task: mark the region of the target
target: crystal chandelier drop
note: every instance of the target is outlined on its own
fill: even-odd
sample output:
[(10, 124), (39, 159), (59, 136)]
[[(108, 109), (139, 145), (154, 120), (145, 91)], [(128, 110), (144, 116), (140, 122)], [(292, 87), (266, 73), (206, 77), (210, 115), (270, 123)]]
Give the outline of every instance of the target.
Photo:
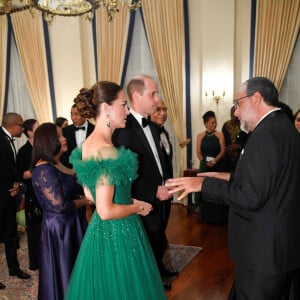
[(1, 15), (3, 12), (3, 14), (8, 13), (11, 11), (12, 7), (12, 0), (1, 0), (0, 3), (0, 11)]
[(85, 14), (86, 13), (90, 11), (93, 7), (91, 2), (90, 1), (82, 0), (38, 0), (37, 5), (41, 10), (58, 15), (68, 16)]
[(129, 11), (138, 9), (141, 5), (142, 0), (136, 0), (138, 1), (130, 0), (99, 0), (99, 6), (102, 6), (106, 8), (108, 15), (109, 21), (110, 21), (114, 18), (115, 14), (119, 12), (119, 5), (123, 6), (127, 6), (127, 7)]
[(50, 23), (52, 22), (56, 15), (65, 16), (77, 16), (85, 14), (88, 18), (92, 10), (93, 6), (91, 2), (84, 0), (36, 0), (35, 7), (40, 10), (43, 11), (45, 20)]
[(88, 19), (92, 19), (94, 14), (95, 10), (102, 6), (105, 8), (108, 14), (109, 21), (111, 21), (114, 17), (119, 11), (119, 6), (126, 6), (129, 11), (135, 10), (141, 6), (141, 0), (78, 0), (32, 0), (33, 6), (40, 10), (44, 12), (45, 19), (49, 22), (53, 21), (55, 15), (66, 16), (76, 16), (85, 15)]

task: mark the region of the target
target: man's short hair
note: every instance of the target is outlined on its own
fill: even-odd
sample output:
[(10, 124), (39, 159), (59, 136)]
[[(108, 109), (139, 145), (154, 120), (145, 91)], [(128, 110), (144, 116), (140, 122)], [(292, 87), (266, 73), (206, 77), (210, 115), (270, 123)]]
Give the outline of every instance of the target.
[(246, 83), (247, 94), (252, 96), (255, 92), (259, 92), (262, 96), (264, 100), (265, 103), (271, 106), (278, 106), (278, 91), (272, 81), (265, 77), (254, 77), (247, 80)]

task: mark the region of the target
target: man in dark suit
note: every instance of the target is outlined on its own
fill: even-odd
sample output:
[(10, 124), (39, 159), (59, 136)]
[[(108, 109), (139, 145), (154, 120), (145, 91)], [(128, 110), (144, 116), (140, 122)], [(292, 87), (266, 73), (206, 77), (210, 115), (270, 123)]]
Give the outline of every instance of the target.
[[(176, 276), (179, 272), (165, 269), (162, 260), (165, 248), (165, 225), (163, 217), (163, 201), (169, 200), (170, 196), (164, 184), (167, 174), (164, 157), (160, 147), (158, 133), (157, 135), (156, 125), (147, 119), (152, 114), (156, 111), (159, 100), (157, 86), (152, 77), (145, 75), (141, 75), (131, 80), (128, 85), (127, 91), (131, 106), (130, 113), (127, 118), (126, 128), (115, 130), (112, 140), (116, 146), (124, 146), (130, 149), (138, 155), (139, 166), (138, 171), (138, 178), (133, 182), (132, 189), (132, 197), (151, 203), (153, 207), (153, 211), (145, 217), (142, 217), (142, 221), (153, 251), (160, 272), (162, 276)], [(170, 285), (163, 281), (165, 288), (170, 288)]]
[(90, 123), (87, 119), (83, 118), (79, 113), (77, 109), (76, 104), (73, 104), (71, 110), (71, 116), (72, 124), (63, 128), (62, 130), (65, 137), (67, 141), (68, 149), (68, 151), (62, 155), (61, 160), (62, 163), (66, 166), (70, 168), (72, 168), (72, 166), (69, 162), (69, 157), (71, 153), (76, 147), (81, 145), (84, 140), (91, 134), (94, 129), (94, 125)]
[[(150, 116), (151, 121), (157, 125), (157, 130), (160, 140), (160, 146), (165, 160), (167, 175), (166, 173), (166, 178), (173, 178), (173, 167), (172, 162), (173, 154), (173, 150), (168, 131), (163, 126), (167, 120), (168, 113), (167, 108), (163, 100), (160, 99), (157, 108), (156, 112)], [(166, 230), (170, 214), (171, 206), (171, 198), (162, 202), (163, 208), (163, 218), (165, 226), (165, 230)], [(166, 238), (165, 243), (165, 247), (168, 248), (168, 242)]]
[[(19, 191), (19, 181), (16, 163), (16, 150), (13, 141), (13, 137), (20, 137), (23, 132), (23, 119), (19, 114), (13, 113), (8, 113), (3, 116), (2, 126), (0, 129), (0, 233), (5, 245), (5, 254), (10, 276), (16, 276), (21, 279), (28, 279), (32, 277), (21, 270), (17, 259), (18, 239), (16, 216), (16, 202), (14, 198), (16, 197)], [(5, 287), (1, 282), (0, 287), (1, 289)]]
[(300, 140), (299, 135), (285, 113), (278, 106), (278, 92), (273, 83), (265, 77), (255, 77), (242, 84), (237, 93), (235, 114), (240, 120), (242, 128), (251, 133), (241, 155), (234, 174), (222, 173), (209, 174), (209, 172), (200, 176), (213, 176), (214, 178), (204, 177), (172, 179), (167, 184), (172, 192), (184, 190), (179, 199), (183, 198), (190, 192), (202, 190), (203, 195), (210, 199), (226, 203), (230, 206), (229, 221), (229, 252), (235, 264), (235, 284), (232, 291), (233, 299), (278, 300), (289, 293), (290, 281), (294, 273), (300, 266), (300, 230), (299, 221), (300, 203), (299, 199), (300, 191)]

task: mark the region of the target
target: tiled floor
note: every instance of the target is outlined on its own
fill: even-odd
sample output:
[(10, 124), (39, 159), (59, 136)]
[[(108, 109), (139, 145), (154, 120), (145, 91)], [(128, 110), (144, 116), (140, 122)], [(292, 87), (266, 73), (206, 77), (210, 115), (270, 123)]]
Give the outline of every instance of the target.
[(6, 285), (6, 289), (0, 291), (0, 300), (33, 300), (37, 299), (38, 273), (38, 271), (32, 271), (28, 270), (28, 258), (27, 239), (27, 235), (25, 230), (23, 227), (19, 227), (20, 244), (20, 248), (18, 251), (18, 260), (20, 264), (20, 268), (32, 276), (32, 278), (28, 280), (22, 280), (15, 277), (9, 276), (5, 256), (4, 243), (0, 243), (0, 281)]

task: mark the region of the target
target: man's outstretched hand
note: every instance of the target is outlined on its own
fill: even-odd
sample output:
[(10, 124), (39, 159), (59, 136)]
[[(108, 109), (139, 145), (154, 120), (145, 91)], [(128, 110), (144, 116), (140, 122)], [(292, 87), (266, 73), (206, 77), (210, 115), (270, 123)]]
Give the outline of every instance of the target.
[(170, 194), (172, 194), (178, 192), (183, 191), (177, 199), (177, 200), (181, 200), (186, 197), (189, 193), (193, 192), (197, 192), (201, 191), (202, 187), (202, 183), (204, 179), (204, 177), (178, 177), (180, 178), (176, 178), (168, 179), (165, 184), (165, 185), (168, 189)]

